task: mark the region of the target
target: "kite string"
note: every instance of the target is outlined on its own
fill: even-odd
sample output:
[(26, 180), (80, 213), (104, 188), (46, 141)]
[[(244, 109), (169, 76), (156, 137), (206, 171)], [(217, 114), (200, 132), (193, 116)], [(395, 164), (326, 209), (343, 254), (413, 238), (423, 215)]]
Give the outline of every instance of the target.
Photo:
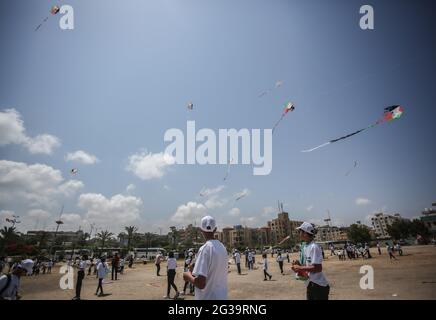
[(285, 116), (286, 114), (287, 113), (283, 113), (280, 119), (277, 121), (272, 130), (272, 132), (273, 134), (275, 130), (278, 125), (282, 120)]

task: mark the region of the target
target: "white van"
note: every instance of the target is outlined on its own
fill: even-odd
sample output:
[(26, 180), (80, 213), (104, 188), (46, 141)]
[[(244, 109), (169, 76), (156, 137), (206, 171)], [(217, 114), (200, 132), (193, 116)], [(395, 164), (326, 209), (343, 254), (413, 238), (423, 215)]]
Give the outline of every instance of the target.
[(162, 248), (134, 248), (134, 256), (136, 260), (154, 260), (159, 252), (160, 252), (164, 255), (162, 256), (166, 256), (166, 250)]

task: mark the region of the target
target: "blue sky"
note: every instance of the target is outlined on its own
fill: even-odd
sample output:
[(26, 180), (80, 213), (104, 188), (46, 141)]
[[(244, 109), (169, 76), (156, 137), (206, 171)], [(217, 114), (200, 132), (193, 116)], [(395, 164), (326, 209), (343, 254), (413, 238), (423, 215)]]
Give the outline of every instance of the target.
[[(18, 214), (22, 219), (21, 230), (40, 228), (53, 229), (53, 221), (63, 203), (67, 230), (79, 226), (87, 230), (92, 222), (117, 232), (125, 225), (138, 225), (142, 231), (157, 231), (170, 225), (185, 226), (208, 212), (217, 217), (220, 226), (238, 224), (260, 226), (276, 214), (277, 199), (282, 201), (291, 218), (321, 222), (329, 209), (334, 222), (345, 225), (362, 220), (375, 211), (396, 212), (408, 217), (418, 216), (421, 210), (436, 200), (434, 135), (436, 50), (434, 41), (436, 32), (431, 1), (371, 1), (375, 12), (375, 30), (361, 30), (359, 26), (361, 1), (268, 1), (264, 0), (220, 1), (169, 0), (149, 1), (5, 1), (0, 2), (0, 110), (10, 126), (11, 113), (4, 110), (14, 108), (29, 139), (45, 134), (57, 137), (59, 142), (50, 153), (32, 150), (22, 136), (0, 140), (0, 209), (3, 216)], [(160, 162), (159, 153), (165, 151), (164, 132), (172, 127), (185, 131), (187, 119), (195, 120), (197, 128), (272, 128), (287, 101), (293, 101), (297, 109), (283, 120), (273, 137), (273, 169), (269, 176), (252, 176), (252, 166), (232, 165), (228, 181), (223, 181), (227, 166), (176, 165), (160, 168), (161, 176), (145, 179), (126, 169), (132, 156), (155, 155), (142, 164), (154, 166)], [(382, 125), (346, 140), (309, 153), (300, 151), (365, 127), (379, 118), (385, 106), (403, 104), (406, 114), (398, 121)], [(61, 15), (53, 16), (35, 33), (34, 28), (45, 18), (52, 4), (68, 4), (74, 8), (75, 30), (61, 30), (58, 23)], [(99, 159), (93, 164), (65, 161), (66, 155), (81, 150)], [(260, 92), (273, 87), (278, 80), (284, 81), (282, 86), (259, 98)], [(236, 203), (235, 195), (246, 188), (250, 194)], [(207, 197), (198, 196), (203, 187), (210, 189)], [(191, 100), (195, 109), (188, 113), (185, 106)], [(3, 121), (2, 135), (12, 130)], [(359, 167), (344, 176), (357, 160)], [(78, 175), (70, 175), (71, 168), (78, 168)]]

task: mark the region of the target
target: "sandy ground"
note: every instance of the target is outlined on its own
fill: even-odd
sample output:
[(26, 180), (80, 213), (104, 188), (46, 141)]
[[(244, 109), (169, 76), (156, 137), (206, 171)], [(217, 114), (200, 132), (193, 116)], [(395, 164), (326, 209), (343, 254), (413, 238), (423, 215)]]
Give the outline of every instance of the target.
[[(398, 261), (390, 261), (385, 248), (380, 257), (374, 248), (370, 249), (374, 259), (339, 261), (337, 257), (329, 257), (327, 250), (323, 268), (331, 286), (330, 299), (436, 299), (436, 247), (432, 246), (404, 247), (404, 256), (398, 257)], [(272, 281), (263, 281), (263, 272), (260, 265), (256, 266), (258, 270), (248, 270), (243, 266), (242, 271), (243, 275), (238, 275), (234, 264), (230, 265), (228, 277), (229, 299), (305, 299), (305, 287), (304, 282), (296, 280), (289, 264), (285, 262), (285, 275), (280, 274), (278, 263), (269, 254), (270, 266), (270, 272), (273, 276)], [(104, 284), (105, 297), (98, 297), (94, 295), (97, 285), (96, 276), (86, 276), (83, 283), (82, 292), (82, 299), (94, 299), (103, 300), (118, 299), (122, 300), (145, 299), (149, 300), (162, 299), (166, 292), (166, 276), (157, 277), (154, 264), (138, 265), (119, 276), (119, 281), (110, 282), (110, 273), (105, 280), (110, 283)], [(22, 278), (21, 292), (24, 299), (55, 300), (73, 299), (75, 290), (60, 290), (59, 281), (62, 275), (58, 273), (60, 269), (54, 268), (53, 274)], [(362, 265), (371, 265), (374, 270), (374, 290), (364, 290), (360, 289), (359, 283), (362, 276), (359, 272)], [(180, 291), (183, 289), (182, 268), (183, 262), (179, 261), (175, 283)], [(165, 274), (166, 264), (162, 263), (161, 274)], [(293, 254), (290, 259), (297, 259), (297, 255)], [(185, 296), (187, 300), (193, 299), (193, 296)], [(256, 256), (256, 264), (260, 260), (260, 256)], [(173, 289), (170, 296), (174, 296)], [(244, 264), (246, 259), (241, 259)]]

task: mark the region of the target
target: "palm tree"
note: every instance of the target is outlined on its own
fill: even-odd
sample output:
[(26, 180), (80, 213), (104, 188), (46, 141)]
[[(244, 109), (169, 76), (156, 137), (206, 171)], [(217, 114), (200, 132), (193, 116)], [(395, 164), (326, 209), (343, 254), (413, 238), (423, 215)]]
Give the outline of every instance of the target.
[(16, 228), (14, 227), (8, 227), (4, 226), (4, 228), (0, 230), (0, 233), (3, 238), (3, 239), (6, 243), (7, 241), (12, 239), (16, 237), (17, 235), (15, 232)]
[(109, 240), (114, 234), (110, 232), (107, 230), (103, 231), (102, 231), (97, 234), (97, 238), (100, 239), (102, 248), (104, 248), (104, 246), (107, 240)]
[(134, 235), (138, 230), (138, 228), (134, 226), (127, 226), (129, 227), (125, 227), (126, 233), (127, 231), (128, 241), (127, 248), (130, 252), (131, 246), (131, 244), (134, 237)]

